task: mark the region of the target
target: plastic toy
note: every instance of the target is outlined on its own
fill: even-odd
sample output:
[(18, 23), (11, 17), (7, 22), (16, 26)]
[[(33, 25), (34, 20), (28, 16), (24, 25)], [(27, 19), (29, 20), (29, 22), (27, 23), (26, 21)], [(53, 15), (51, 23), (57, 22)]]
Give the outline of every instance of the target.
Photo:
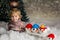
[(32, 23), (31, 25), (30, 23), (26, 25), (26, 31), (28, 32), (32, 32), (31, 28), (32, 30)]
[(38, 33), (39, 31), (38, 32), (39, 26), (38, 24), (34, 24), (32, 27), (32, 31)]
[(55, 35), (52, 33), (47, 36), (47, 37), (52, 40), (55, 38)]
[(46, 31), (44, 30), (48, 28), (44, 26), (46, 25), (42, 24), (40, 27), (40, 30), (43, 31), (41, 32)]

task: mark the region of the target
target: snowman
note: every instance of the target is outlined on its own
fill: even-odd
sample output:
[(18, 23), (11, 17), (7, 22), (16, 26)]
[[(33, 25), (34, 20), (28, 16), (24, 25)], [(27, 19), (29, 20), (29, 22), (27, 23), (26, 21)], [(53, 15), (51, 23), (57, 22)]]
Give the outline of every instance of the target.
[(32, 24), (28, 23), (26, 26), (26, 32), (28, 33), (32, 32)]

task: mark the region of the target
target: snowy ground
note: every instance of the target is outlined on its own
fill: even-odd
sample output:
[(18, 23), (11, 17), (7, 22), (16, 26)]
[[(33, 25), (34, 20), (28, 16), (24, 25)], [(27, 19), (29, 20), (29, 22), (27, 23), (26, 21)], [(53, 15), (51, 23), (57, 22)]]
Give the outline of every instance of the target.
[[(35, 23), (41, 24), (40, 23), (44, 23), (51, 28), (51, 30), (56, 36), (54, 40), (60, 40), (60, 20), (51, 20), (47, 21), (41, 21), (38, 23), (39, 22), (32, 22)], [(9, 40), (8, 36), (5, 35), (7, 35), (9, 35), (5, 33), (7, 32), (4, 30), (3, 29), (3, 33), (0, 29), (0, 33), (1, 34), (3, 34), (2, 38), (1, 35), (0, 36), (0, 40), (2, 39), (6, 39), (7, 40), (8, 39)], [(7, 29), (7, 23), (3, 22), (0, 22), (0, 27), (3, 27)], [(7, 38), (4, 38), (4, 36), (5, 36)], [(38, 40), (42, 40), (44, 39), (40, 39)], [(35, 38), (38, 39), (38, 37)], [(32, 37), (31, 38), (32, 40)]]

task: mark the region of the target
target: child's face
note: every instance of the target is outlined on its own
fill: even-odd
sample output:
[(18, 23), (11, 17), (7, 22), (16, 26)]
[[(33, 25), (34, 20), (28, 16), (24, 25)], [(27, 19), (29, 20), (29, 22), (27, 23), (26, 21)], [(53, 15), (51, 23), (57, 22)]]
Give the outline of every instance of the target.
[(20, 17), (17, 13), (13, 13), (11, 17), (11, 19), (13, 22), (17, 22), (18, 21)]

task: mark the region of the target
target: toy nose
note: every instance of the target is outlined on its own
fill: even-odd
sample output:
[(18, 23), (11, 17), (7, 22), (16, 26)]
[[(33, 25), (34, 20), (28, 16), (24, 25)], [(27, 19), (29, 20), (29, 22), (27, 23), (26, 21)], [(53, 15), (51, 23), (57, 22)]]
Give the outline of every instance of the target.
[(45, 29), (41, 29), (42, 33)]

